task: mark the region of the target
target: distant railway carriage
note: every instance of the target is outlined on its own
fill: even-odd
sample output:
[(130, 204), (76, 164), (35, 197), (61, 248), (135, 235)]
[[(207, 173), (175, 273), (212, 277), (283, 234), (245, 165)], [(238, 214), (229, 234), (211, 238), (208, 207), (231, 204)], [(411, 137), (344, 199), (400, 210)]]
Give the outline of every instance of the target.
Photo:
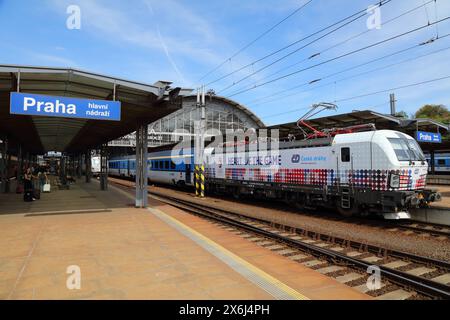
[[(265, 153), (260, 151), (223, 152), (221, 148), (206, 148), (206, 172), (208, 192), (233, 194), (237, 197), (241, 195), (283, 200), (299, 207), (325, 207), (336, 208), (345, 216), (357, 214), (381, 214), (388, 218), (409, 218), (408, 210), (440, 200), (440, 196), (437, 192), (425, 189), (428, 167), (425, 156), (416, 141), (408, 135), (396, 131), (384, 130), (362, 132), (353, 132), (322, 138), (301, 141), (281, 142), (277, 150), (269, 150)], [(193, 165), (194, 161), (193, 149), (173, 156), (170, 150), (148, 154), (149, 181), (177, 185), (194, 185)], [(131, 157), (110, 160), (110, 173), (119, 176), (135, 177), (135, 160)]]
[[(193, 184), (193, 155), (192, 150), (182, 150), (176, 154), (172, 154), (171, 150), (168, 150), (151, 153), (150, 152), (147, 163), (148, 171), (148, 177), (150, 182), (166, 184), (171, 184), (181, 186)], [(126, 156), (128, 157), (112, 158), (109, 162), (109, 174), (116, 176), (134, 178), (136, 177), (136, 162), (134, 156)]]
[[(449, 174), (450, 172), (450, 154), (437, 154), (435, 157), (435, 173), (440, 174)], [(426, 157), (428, 164), (428, 171), (431, 172), (431, 159), (430, 155), (426, 155)]]

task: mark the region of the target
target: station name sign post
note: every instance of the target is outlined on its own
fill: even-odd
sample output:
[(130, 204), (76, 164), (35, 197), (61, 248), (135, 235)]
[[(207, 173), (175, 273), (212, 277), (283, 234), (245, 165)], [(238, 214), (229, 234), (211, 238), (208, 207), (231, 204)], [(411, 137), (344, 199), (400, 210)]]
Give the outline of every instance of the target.
[(439, 133), (425, 132), (421, 131), (417, 131), (416, 139), (420, 142), (431, 143), (442, 143), (442, 135)]
[(10, 101), (10, 114), (57, 117), (99, 120), (121, 121), (121, 103), (116, 101), (85, 99), (66, 97), (49, 96), (15, 92), (11, 92)]

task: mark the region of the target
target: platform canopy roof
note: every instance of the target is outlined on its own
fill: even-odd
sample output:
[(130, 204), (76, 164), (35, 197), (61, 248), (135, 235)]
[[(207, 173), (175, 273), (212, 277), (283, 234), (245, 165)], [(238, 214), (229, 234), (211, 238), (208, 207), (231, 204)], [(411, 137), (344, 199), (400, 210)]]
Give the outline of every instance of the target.
[[(306, 122), (318, 130), (347, 127), (355, 125), (373, 123), (378, 130), (385, 129), (398, 130), (400, 131), (413, 132), (418, 129), (422, 131), (440, 132), (445, 134), (450, 130), (449, 125), (445, 124), (429, 119), (405, 119), (389, 115), (366, 110), (367, 111), (357, 111), (350, 113), (341, 114), (313, 119), (308, 119)], [(281, 124), (270, 126), (269, 129), (280, 129), (280, 136), (290, 134), (301, 133), (297, 126), (297, 122), (290, 122), (292, 123)]]
[[(373, 123), (378, 130), (387, 129), (400, 131), (415, 137), (415, 131), (438, 132), (445, 136), (450, 129), (449, 125), (430, 119), (405, 119), (386, 114), (379, 113), (368, 110), (364, 111), (357, 111), (349, 113), (335, 115), (313, 119), (308, 119), (306, 122), (318, 130), (347, 127), (355, 125)], [(274, 125), (268, 129), (280, 129), (280, 138), (285, 138), (289, 134), (302, 134), (297, 126), (297, 122), (293, 122), (284, 124)], [(442, 144), (420, 143), (425, 152), (434, 151), (450, 150), (450, 141), (444, 140)]]
[[(42, 154), (48, 151), (59, 151), (73, 153), (80, 152), (97, 147), (104, 143), (118, 138), (136, 130), (138, 124), (147, 124), (155, 121), (181, 108), (182, 97), (191, 93), (192, 89), (171, 88), (171, 82), (159, 81), (152, 85), (69, 68), (58, 68), (6, 65), (0, 65), (0, 136), (7, 136), (13, 145), (23, 145), (23, 150), (37, 154)], [(15, 91), (45, 95), (82, 98), (102, 100), (116, 100), (121, 102), (121, 121), (111, 121), (19, 115), (10, 115), (10, 93)]]

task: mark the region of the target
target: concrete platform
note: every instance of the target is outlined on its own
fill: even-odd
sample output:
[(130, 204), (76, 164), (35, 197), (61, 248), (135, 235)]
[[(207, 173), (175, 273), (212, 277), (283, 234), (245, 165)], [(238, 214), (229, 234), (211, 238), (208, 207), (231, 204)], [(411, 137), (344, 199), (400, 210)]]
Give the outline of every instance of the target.
[(450, 209), (450, 187), (448, 184), (447, 186), (443, 185), (429, 185), (428, 187), (432, 189), (436, 189), (441, 193), (442, 197), (442, 201), (432, 204), (432, 208), (433, 207), (447, 208)]
[(440, 185), (427, 185), (427, 188), (431, 189), (435, 189), (439, 191), (442, 196), (442, 200), (438, 202), (432, 203), (429, 208), (411, 210), (411, 219), (418, 221), (432, 223), (446, 225), (450, 225), (450, 186)]
[[(99, 191), (99, 185), (94, 182), (90, 184), (79, 183), (67, 191), (56, 190), (49, 194), (43, 194), (41, 200), (31, 203), (24, 203), (20, 195), (1, 195), (0, 210), (0, 299), (265, 299), (368, 299), (369, 297), (301, 265), (201, 219), (169, 206), (151, 200), (151, 211), (132, 208), (132, 195), (112, 187), (108, 192)], [(70, 276), (67, 272), (68, 266), (79, 266), (81, 274), (81, 290), (68, 290), (67, 283)]]

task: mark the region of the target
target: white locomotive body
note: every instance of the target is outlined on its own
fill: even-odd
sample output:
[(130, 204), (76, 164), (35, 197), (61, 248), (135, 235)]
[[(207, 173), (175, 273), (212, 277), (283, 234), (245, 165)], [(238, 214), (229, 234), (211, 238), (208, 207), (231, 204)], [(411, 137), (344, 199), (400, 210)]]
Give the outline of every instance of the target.
[(282, 199), (301, 207), (315, 207), (320, 206), (337, 207), (344, 216), (359, 213), (382, 213), (388, 218), (408, 218), (408, 209), (415, 208), (440, 199), (440, 195), (434, 191), (425, 189), (428, 166), (424, 155), (416, 141), (411, 137), (400, 132), (387, 130), (338, 134), (333, 137), (281, 143), (276, 150), (264, 150), (225, 152), (221, 149), (208, 150), (206, 173), (209, 191), (231, 192), (235, 195), (248, 194), (270, 198)]

